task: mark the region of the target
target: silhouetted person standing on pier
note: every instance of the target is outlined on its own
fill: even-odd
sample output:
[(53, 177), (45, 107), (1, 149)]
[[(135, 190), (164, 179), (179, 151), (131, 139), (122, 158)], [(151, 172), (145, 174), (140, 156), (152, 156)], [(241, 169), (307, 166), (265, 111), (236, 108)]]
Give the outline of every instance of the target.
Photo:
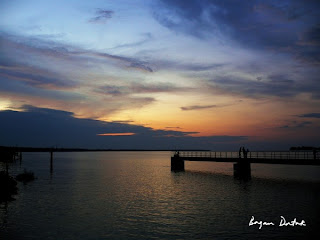
[(241, 158), (241, 155), (242, 147), (240, 147), (239, 152), (239, 158)]
[(176, 151), (174, 155), (175, 157), (179, 157), (179, 153), (180, 155), (179, 151)]
[(247, 158), (248, 149), (246, 152), (246, 149), (243, 147), (242, 146), (242, 150), (243, 152), (244, 158)]

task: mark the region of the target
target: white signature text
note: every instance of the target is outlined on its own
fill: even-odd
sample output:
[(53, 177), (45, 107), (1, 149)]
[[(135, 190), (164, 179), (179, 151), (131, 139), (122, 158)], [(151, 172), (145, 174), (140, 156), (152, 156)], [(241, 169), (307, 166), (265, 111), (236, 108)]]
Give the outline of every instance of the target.
[[(288, 226), (293, 226), (291, 227), (298, 226), (306, 226), (306, 222), (303, 220), (299, 221), (295, 218), (291, 221), (287, 221), (284, 216), (280, 216), (280, 221), (278, 225), (279, 227)], [(249, 226), (258, 225), (260, 230), (264, 226), (273, 226), (277, 225), (273, 222), (270, 222), (258, 220), (255, 220), (254, 216), (252, 216), (249, 222)]]

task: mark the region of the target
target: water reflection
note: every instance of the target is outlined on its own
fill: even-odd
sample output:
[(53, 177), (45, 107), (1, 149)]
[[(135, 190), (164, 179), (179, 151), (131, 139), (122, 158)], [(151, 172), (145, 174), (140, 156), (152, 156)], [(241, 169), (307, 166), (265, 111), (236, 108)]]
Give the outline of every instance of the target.
[[(8, 215), (5, 234), (6, 239), (12, 238), (14, 232), (16, 238), (47, 239), (149, 239), (153, 238), (168, 239), (246, 239), (253, 237), (299, 238), (308, 233), (319, 224), (319, 183), (306, 180), (294, 180), (277, 178), (253, 177), (251, 181), (241, 181), (234, 179), (232, 164), (209, 164), (187, 165), (185, 172), (174, 173), (170, 171), (170, 153), (164, 152), (99, 152), (95, 153), (57, 153), (54, 157), (54, 174), (48, 173), (48, 155), (38, 154), (25, 154), (22, 166), (35, 172), (38, 179), (30, 185), (24, 186), (19, 185), (19, 194), (17, 200), (8, 206)], [(305, 229), (288, 229), (266, 228), (261, 231), (247, 225), (252, 215), (258, 218), (277, 221), (280, 215), (305, 219), (308, 225)]]

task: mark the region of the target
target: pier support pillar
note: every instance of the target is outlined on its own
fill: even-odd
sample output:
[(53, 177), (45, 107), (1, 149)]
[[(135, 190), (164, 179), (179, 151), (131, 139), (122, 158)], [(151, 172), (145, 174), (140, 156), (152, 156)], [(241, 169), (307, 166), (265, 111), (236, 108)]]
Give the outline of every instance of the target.
[(171, 157), (171, 171), (183, 171), (185, 170), (184, 165), (184, 160), (177, 156), (173, 156), (175, 157)]
[(251, 179), (251, 166), (249, 161), (239, 161), (238, 163), (234, 163), (234, 177), (242, 179)]

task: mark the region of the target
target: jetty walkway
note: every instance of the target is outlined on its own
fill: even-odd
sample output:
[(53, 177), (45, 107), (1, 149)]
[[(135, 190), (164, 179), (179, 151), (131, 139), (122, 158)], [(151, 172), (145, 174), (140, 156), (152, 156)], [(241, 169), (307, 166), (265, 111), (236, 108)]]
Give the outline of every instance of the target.
[(184, 161), (201, 161), (224, 162), (229, 162), (234, 163), (234, 176), (244, 176), (251, 177), (251, 163), (274, 164), (297, 165), (316, 165), (320, 166), (320, 151), (259, 151), (247, 152), (246, 157), (240, 152), (233, 152), (211, 151), (177, 151), (172, 153), (171, 160), (171, 171), (184, 171)]

